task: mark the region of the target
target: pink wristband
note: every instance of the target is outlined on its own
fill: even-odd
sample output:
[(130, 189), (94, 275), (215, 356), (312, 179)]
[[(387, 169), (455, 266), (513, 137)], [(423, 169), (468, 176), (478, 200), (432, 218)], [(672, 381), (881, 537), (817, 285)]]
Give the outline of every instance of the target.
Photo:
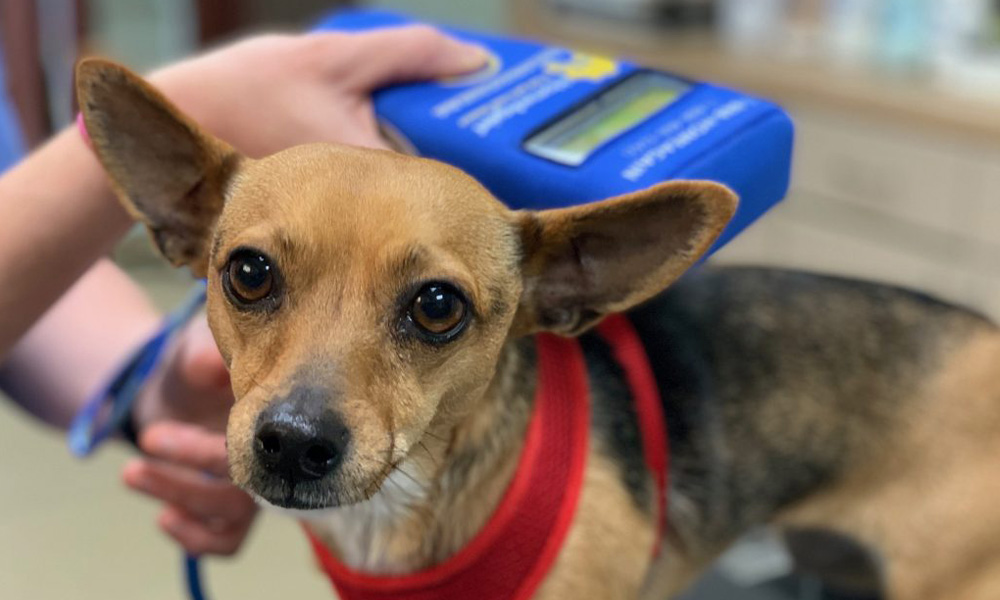
[(92, 142), (86, 127), (82, 112), (78, 112), (76, 119), (76, 125), (80, 135), (85, 143), (88, 147), (92, 148), (93, 146)]

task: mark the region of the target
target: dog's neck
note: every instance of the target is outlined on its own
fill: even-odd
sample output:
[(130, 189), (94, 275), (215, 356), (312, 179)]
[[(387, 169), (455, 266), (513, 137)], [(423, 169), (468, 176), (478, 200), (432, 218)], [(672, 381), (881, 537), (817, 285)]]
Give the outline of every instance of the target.
[(482, 397), (471, 403), (462, 417), (443, 417), (431, 427), (402, 463), (389, 475), (375, 494), (366, 502), (325, 512), (306, 520), (307, 527), (352, 569), (373, 574), (407, 574), (441, 563), (464, 547), (489, 520), (514, 475), (532, 409), (535, 390), (535, 355), (531, 339), (508, 342), (501, 352), (495, 375)]

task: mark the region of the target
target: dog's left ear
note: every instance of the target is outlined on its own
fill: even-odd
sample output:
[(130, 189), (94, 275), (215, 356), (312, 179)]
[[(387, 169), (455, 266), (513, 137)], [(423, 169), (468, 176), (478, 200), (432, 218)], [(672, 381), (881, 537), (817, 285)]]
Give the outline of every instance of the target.
[(87, 59), (77, 66), (77, 93), (85, 125), (94, 149), (123, 205), (146, 225), (160, 252), (175, 266), (187, 265), (199, 278), (205, 276), (212, 232), (223, 207), (225, 192), (240, 157), (234, 149), (202, 130), (148, 83), (121, 65), (98, 59)]
[(514, 325), (515, 332), (523, 334), (539, 331), (550, 331), (564, 335), (577, 335), (609, 313), (624, 311), (662, 291), (697, 261), (711, 246), (734, 214), (738, 202), (735, 194), (724, 186), (710, 182), (678, 181), (658, 185), (642, 191), (591, 204), (562, 209), (521, 213), (523, 293)]

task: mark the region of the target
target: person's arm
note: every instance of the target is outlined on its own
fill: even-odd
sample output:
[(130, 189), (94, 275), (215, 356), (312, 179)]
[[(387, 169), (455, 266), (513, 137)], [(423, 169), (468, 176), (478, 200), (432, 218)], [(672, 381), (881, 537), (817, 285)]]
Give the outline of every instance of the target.
[[(132, 220), (115, 200), (99, 164), (76, 131), (68, 130), (58, 135), (40, 149), (0, 178), (0, 256), (0, 316), (0, 359), (4, 358), (14, 344), (51, 305), (101, 256), (106, 254), (131, 225)], [(93, 291), (85, 288), (82, 293), (89, 294)], [(57, 412), (42, 408), (41, 412)]]
[(42, 420), (56, 427), (65, 428), (90, 395), (103, 386), (129, 353), (143, 343), (158, 325), (160, 316), (144, 294), (131, 279), (109, 260), (101, 259), (15, 344), (0, 368), (0, 387), (16, 402)]
[[(227, 481), (225, 439), (220, 432), (232, 400), (227, 373), (202, 316), (184, 330), (179, 340), (169, 349), (165, 361), (140, 398), (134, 416), (142, 432), (139, 443), (148, 458), (135, 458), (124, 467), (123, 480), (130, 488), (167, 503), (158, 520), (160, 527), (192, 553), (230, 555), (237, 550), (250, 529), (256, 510), (253, 500)], [(107, 383), (107, 378), (121, 366), (122, 360), (158, 327), (160, 316), (142, 291), (108, 259), (100, 260), (44, 315), (14, 347), (0, 370), (0, 386), (18, 403), (47, 423), (63, 429), (92, 393)]]

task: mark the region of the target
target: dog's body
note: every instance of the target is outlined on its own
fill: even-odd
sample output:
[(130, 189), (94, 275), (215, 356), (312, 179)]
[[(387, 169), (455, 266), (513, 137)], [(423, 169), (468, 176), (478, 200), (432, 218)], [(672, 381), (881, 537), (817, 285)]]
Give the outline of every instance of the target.
[[(567, 538), (534, 598), (659, 599), (680, 591), (740, 534), (756, 524), (776, 523), (798, 531), (827, 530), (853, 539), (877, 552), (891, 599), (993, 599), (1000, 595), (1000, 572), (991, 556), (1000, 542), (1000, 469), (992, 468), (1000, 443), (1000, 334), (982, 318), (917, 295), (873, 284), (766, 270), (701, 269), (657, 297), (707, 250), (736, 208), (732, 193), (711, 183), (679, 182), (588, 206), (536, 213), (511, 213), (467, 176), (437, 163), (388, 153), (317, 145), (296, 148), (259, 161), (247, 160), (201, 131), (137, 78), (107, 63), (85, 63), (80, 72), (81, 107), (97, 153), (127, 206), (145, 221), (166, 258), (209, 278), (209, 320), (231, 372), (236, 398), (227, 433), (232, 479), (265, 502), (296, 511), (314, 534), (355, 570), (396, 575), (432, 567), (459, 552), (489, 520), (514, 475), (532, 411), (537, 372), (531, 334), (544, 331), (580, 338), (591, 383), (592, 428), (582, 492)], [(620, 369), (601, 340), (586, 331), (608, 313), (628, 310), (648, 353), (667, 415), (671, 450), (669, 525), (663, 552), (654, 560), (657, 491), (643, 461), (635, 412)]]
[[(592, 448), (578, 522), (540, 598), (666, 598), (682, 590), (730, 544), (753, 526), (774, 522), (796, 532), (828, 531), (856, 540), (874, 554), (890, 598), (990, 598), (1000, 591), (998, 573), (987, 568), (998, 543), (989, 519), (1000, 515), (994, 504), (1000, 481), (992, 450), (1000, 450), (1000, 331), (985, 318), (918, 294), (887, 286), (779, 270), (705, 267), (688, 275), (658, 297), (628, 313), (646, 347), (666, 410), (671, 450), (669, 533), (666, 552), (656, 565), (649, 553), (655, 522), (653, 481), (645, 468), (630, 391), (607, 345), (593, 332), (581, 336), (593, 395)], [(510, 479), (534, 391), (533, 345), (512, 342), (498, 371), (497, 410), (484, 414), (481, 432), (451, 464), (465, 473), (458, 477), (424, 478), (436, 469), (429, 454), (402, 467), (408, 473), (383, 488), (372, 502), (309, 520), (314, 530), (358, 569), (412, 571), (441, 562), (462, 547), (482, 527)], [(609, 531), (629, 532), (628, 536), (608, 536)]]
[(1000, 489), (995, 457), (1000, 429), (1000, 331), (984, 318), (920, 295), (886, 286), (808, 274), (759, 269), (705, 269), (692, 274), (632, 315), (653, 361), (667, 411), (673, 457), (670, 518), (674, 553), (665, 564), (689, 565), (692, 575), (753, 524), (778, 523), (796, 531), (826, 530), (856, 540), (875, 554), (889, 598), (1000, 598), (1000, 581), (990, 566), (997, 548), (994, 500)]

